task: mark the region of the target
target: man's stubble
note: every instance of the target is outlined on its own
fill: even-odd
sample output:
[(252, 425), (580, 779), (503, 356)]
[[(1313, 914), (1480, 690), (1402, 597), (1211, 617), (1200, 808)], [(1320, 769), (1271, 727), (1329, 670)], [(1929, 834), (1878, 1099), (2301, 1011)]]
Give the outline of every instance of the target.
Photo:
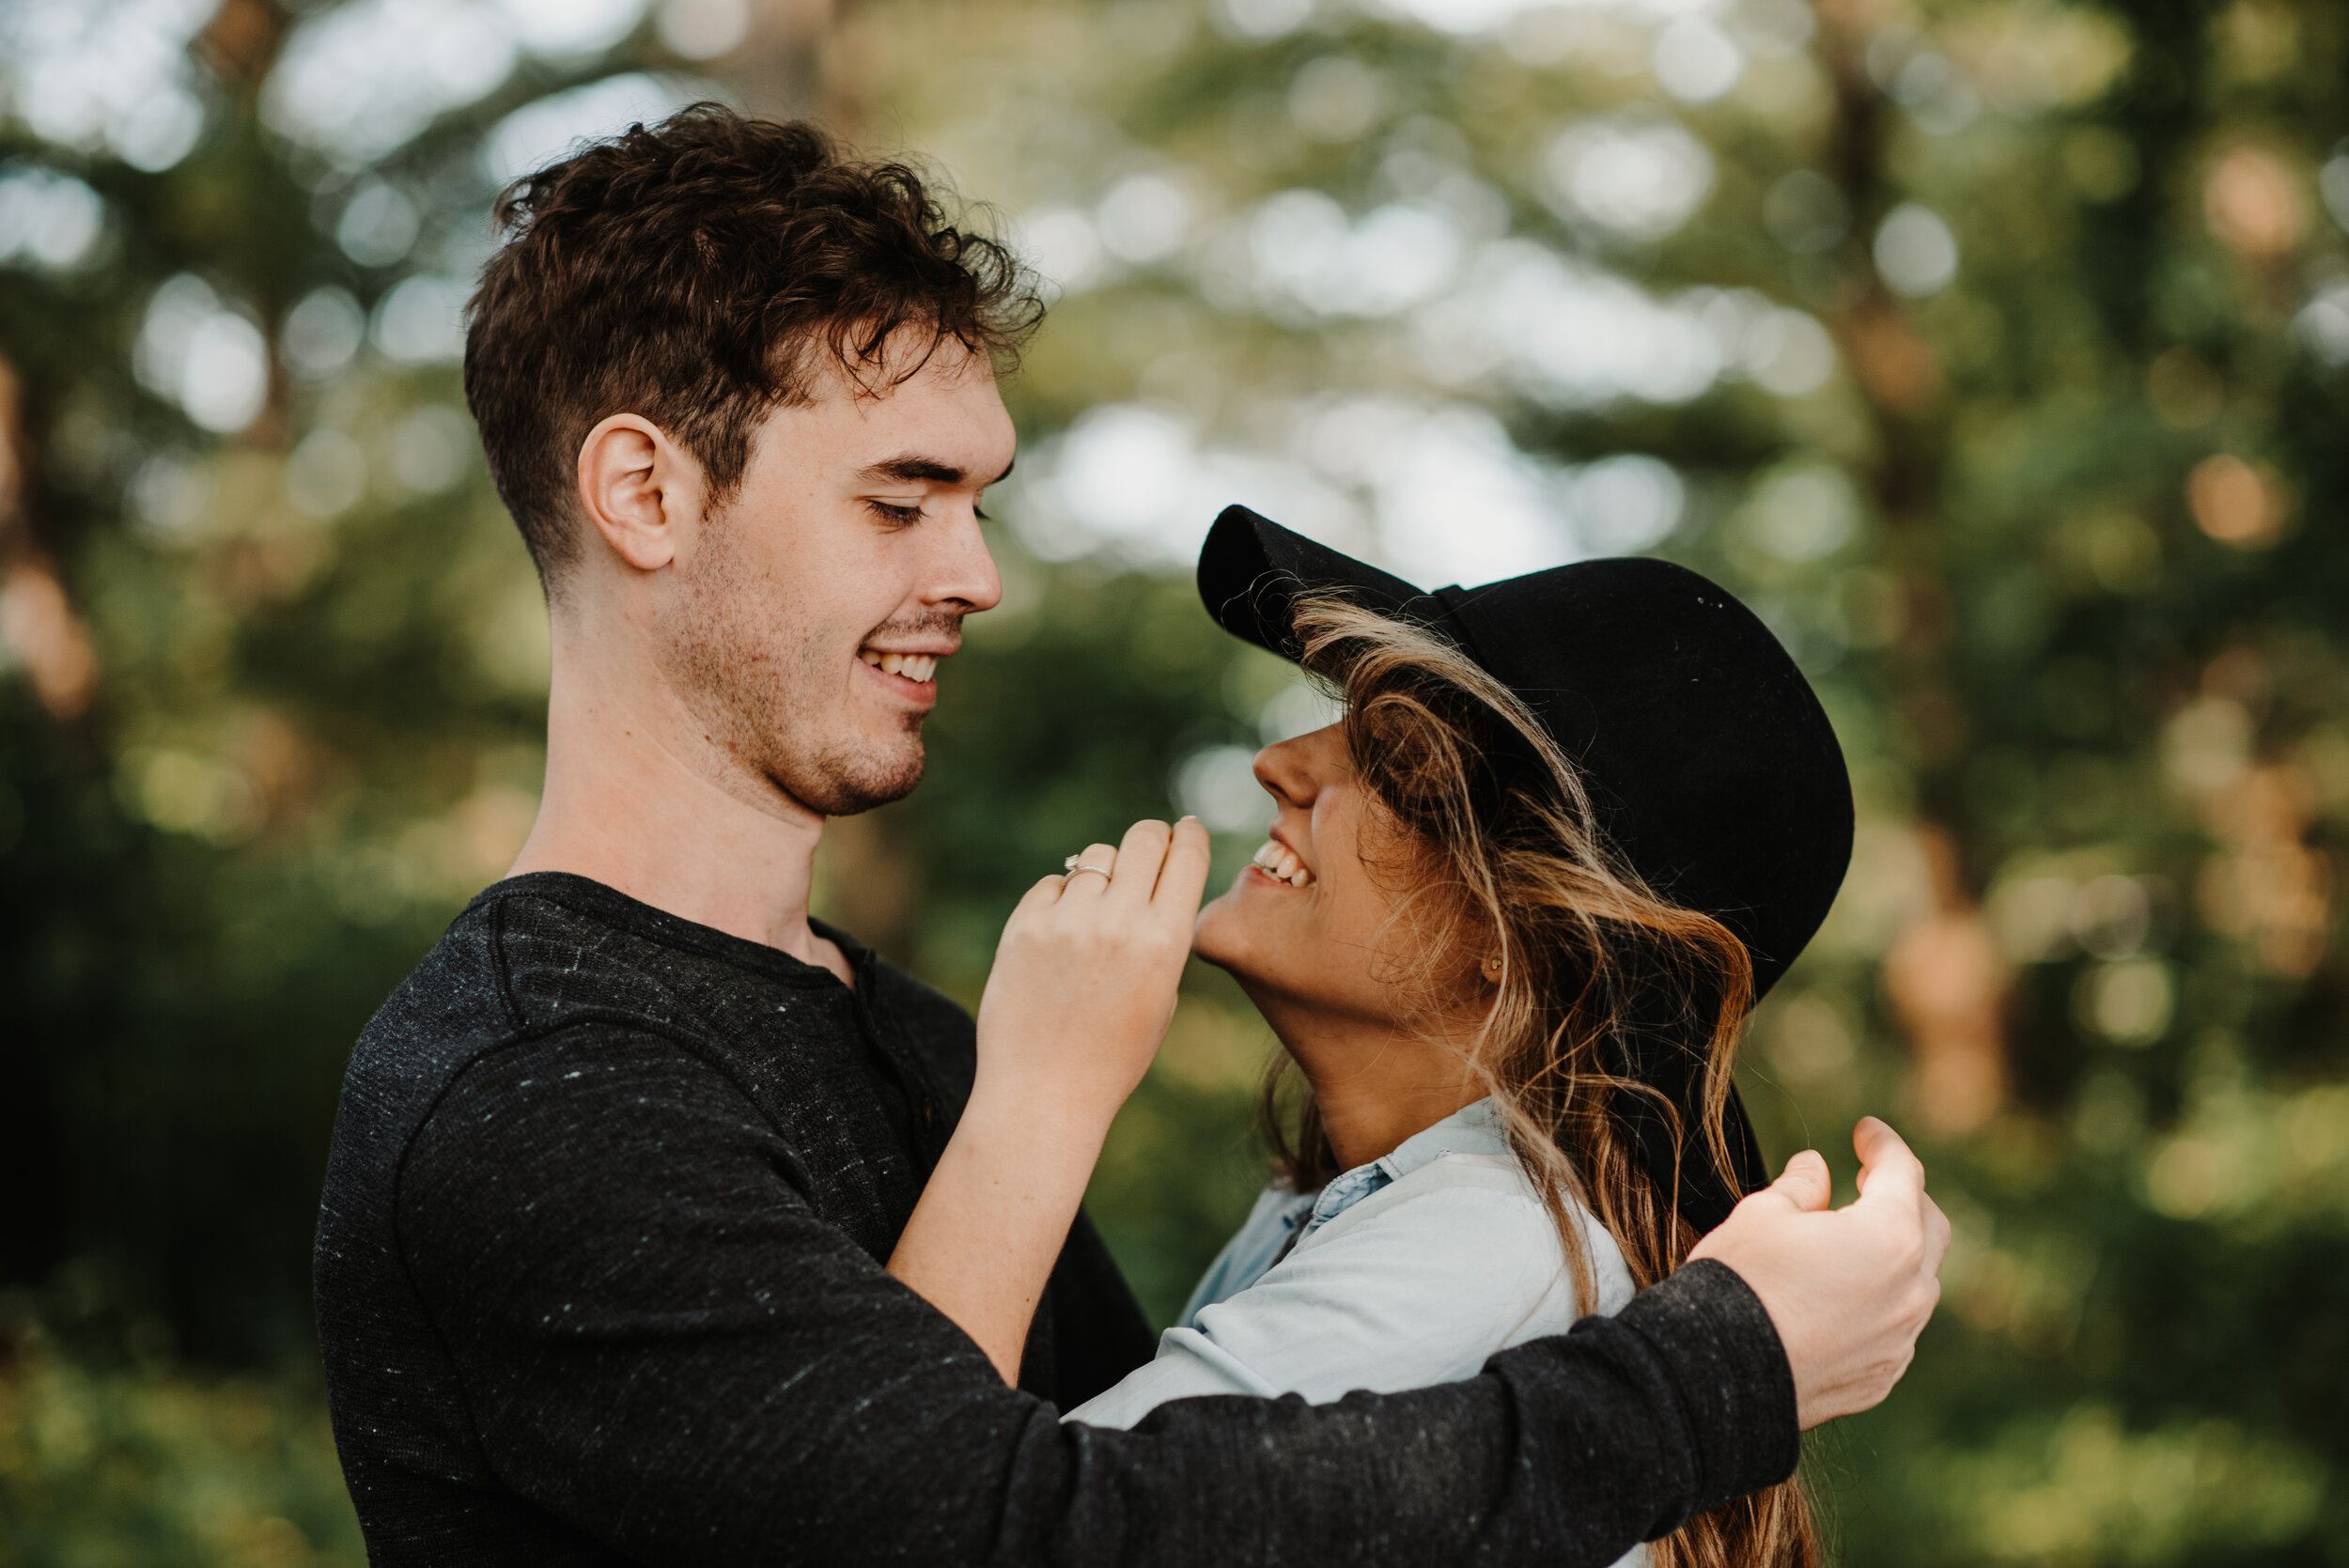
[[(663, 642), (665, 675), (689, 704), (711, 742), (731, 756), (746, 787), (760, 793), (778, 792), (824, 817), (852, 815), (907, 796), (921, 782), (926, 763), (921, 713), (908, 713), (896, 735), (870, 735), (850, 719), (852, 670), (843, 670), (837, 647), (822, 645), (813, 631), (817, 609), (744, 558), (729, 519), (711, 527), (687, 578), (686, 616)], [(929, 629), (933, 619), (958, 626), (958, 614), (867, 629), (867, 638), (885, 630)]]

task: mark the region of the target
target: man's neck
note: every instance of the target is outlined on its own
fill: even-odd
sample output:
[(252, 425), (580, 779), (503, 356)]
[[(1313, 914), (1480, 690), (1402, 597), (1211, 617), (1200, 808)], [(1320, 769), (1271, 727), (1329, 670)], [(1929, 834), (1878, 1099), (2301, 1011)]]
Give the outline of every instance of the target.
[(558, 651), (550, 694), (547, 779), (537, 818), (510, 875), (554, 870), (586, 877), (663, 911), (822, 966), (851, 986), (854, 970), (836, 945), (815, 933), (807, 922), (813, 863), (825, 818), (780, 794), (754, 801), (714, 777), (711, 760), (695, 755), (691, 737), (676, 735), (658, 703), (630, 706)]

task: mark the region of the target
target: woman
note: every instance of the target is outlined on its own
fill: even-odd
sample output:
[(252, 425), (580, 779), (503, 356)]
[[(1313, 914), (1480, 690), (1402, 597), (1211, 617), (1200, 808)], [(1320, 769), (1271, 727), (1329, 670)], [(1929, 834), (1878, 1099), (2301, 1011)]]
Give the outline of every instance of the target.
[[(1249, 515), (1225, 515), (1202, 563), (1202, 590), (1224, 625), (1293, 657), (1344, 697), (1342, 723), (1265, 750), (1255, 767), (1279, 813), (1257, 861), (1197, 919), (1195, 953), (1235, 974), (1308, 1084), (1288, 1126), (1276, 1114), (1277, 1177), (1149, 1363), (1066, 1419), (1125, 1427), (1165, 1400), (1211, 1393), (1300, 1394), (1313, 1403), (1471, 1376), (1494, 1352), (1616, 1309), (1677, 1265), (1752, 1178), (1756, 1164), (1729, 1076), (1750, 1002), (1814, 929), (1849, 852), (1849, 796), (1824, 717), (1767, 632), (1703, 580), (1654, 563), (1596, 563), (1451, 599), (1430, 598)], [(1759, 1568), (1815, 1563), (1818, 1546), (1797, 1485), (1792, 1482), (1690, 1522), (1656, 1547), (1653, 1561)], [(1663, 897), (1602, 821), (1719, 913)], [(1097, 845), (1070, 875), (1128, 869)], [(1708, 814), (1742, 816), (1742, 835)]]

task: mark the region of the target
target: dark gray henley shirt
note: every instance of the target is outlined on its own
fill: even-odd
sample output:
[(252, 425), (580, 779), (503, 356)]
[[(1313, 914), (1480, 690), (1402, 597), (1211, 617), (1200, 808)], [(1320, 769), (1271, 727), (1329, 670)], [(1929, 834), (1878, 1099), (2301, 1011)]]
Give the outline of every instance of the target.
[(339, 1452), (376, 1564), (1603, 1564), (1700, 1511), (1788, 1476), (1798, 1451), (1792, 1378), (1765, 1311), (1731, 1270), (1700, 1263), (1642, 1294), (1621, 1314), (1500, 1354), (1471, 1381), (1324, 1405), (1224, 1397), (1171, 1403), (1128, 1433), (1060, 1423), (1055, 1416), (1148, 1358), (1152, 1340), (1100, 1240), (1081, 1218), (1050, 1281), (1017, 1389), (1003, 1386), (978, 1347), (883, 1268), (971, 1085), (972, 1025), (961, 1009), (836, 933), (858, 983), (652, 908), (580, 877), (546, 873), (506, 880), (478, 896), (363, 1033), (347, 1071), (315, 1253), (317, 1309)]

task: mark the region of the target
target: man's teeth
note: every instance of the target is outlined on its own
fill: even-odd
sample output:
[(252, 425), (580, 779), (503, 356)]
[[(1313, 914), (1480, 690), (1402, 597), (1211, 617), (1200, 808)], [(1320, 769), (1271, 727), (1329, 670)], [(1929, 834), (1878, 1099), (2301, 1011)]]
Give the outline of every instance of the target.
[(900, 675), (918, 683), (926, 683), (932, 680), (938, 660), (937, 656), (883, 652), (864, 647), (859, 651), (863, 661), (889, 674)]
[(1299, 889), (1312, 883), (1314, 874), (1303, 865), (1294, 852), (1274, 841), (1268, 840), (1254, 854), (1252, 863), (1268, 875)]

